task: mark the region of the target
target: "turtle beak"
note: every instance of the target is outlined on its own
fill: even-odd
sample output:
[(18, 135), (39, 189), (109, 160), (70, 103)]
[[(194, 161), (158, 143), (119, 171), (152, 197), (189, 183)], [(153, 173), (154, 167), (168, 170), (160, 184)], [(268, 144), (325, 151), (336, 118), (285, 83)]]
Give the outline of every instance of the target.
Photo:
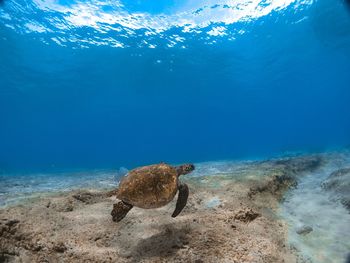
[(192, 164), (187, 164), (189, 165), (185, 165), (184, 173), (187, 174), (191, 172), (195, 169), (195, 166)]

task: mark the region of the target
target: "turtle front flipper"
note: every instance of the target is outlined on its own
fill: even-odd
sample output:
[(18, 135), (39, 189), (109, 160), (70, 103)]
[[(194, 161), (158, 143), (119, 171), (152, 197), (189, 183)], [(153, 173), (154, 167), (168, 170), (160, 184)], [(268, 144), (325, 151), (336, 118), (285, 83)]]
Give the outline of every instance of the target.
[(175, 210), (174, 211), (172, 215), (172, 217), (176, 217), (182, 210), (186, 205), (189, 193), (189, 189), (187, 185), (185, 184), (180, 184), (178, 188), (179, 192), (177, 201)]
[(122, 201), (119, 202), (113, 205), (113, 209), (111, 213), (112, 217), (112, 219), (114, 222), (118, 222), (122, 220), (126, 215), (133, 207), (132, 205)]

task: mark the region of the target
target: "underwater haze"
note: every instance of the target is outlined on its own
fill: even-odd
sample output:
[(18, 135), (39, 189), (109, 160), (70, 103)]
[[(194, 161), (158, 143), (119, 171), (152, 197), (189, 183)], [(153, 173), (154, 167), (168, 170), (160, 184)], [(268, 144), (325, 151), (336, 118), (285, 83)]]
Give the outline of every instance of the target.
[(348, 1), (336, 0), (207, 0), (203, 1), (181, 0), (117, 0), (113, 1), (95, 0), (2, 0), (0, 6), (0, 167), (2, 173), (30, 171), (38, 172), (77, 169), (106, 169), (124, 166), (130, 168), (140, 165), (164, 161), (174, 163), (264, 157), (289, 151), (317, 151), (337, 147), (347, 147), (350, 143), (350, 123), (349, 112), (350, 90), (350, 11)]

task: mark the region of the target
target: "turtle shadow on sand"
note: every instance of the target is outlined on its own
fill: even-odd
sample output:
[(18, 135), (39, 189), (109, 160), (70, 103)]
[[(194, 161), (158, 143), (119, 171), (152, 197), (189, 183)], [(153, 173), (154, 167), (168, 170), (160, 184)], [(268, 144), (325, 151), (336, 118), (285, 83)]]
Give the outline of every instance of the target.
[(130, 252), (130, 256), (134, 262), (138, 262), (142, 259), (150, 258), (155, 257), (160, 257), (165, 258), (173, 255), (180, 249), (184, 249), (189, 242), (189, 236), (190, 230), (189, 226), (185, 225), (181, 225), (180, 227), (177, 227), (172, 224), (163, 225), (163, 229), (158, 233), (147, 238), (140, 240), (134, 248)]

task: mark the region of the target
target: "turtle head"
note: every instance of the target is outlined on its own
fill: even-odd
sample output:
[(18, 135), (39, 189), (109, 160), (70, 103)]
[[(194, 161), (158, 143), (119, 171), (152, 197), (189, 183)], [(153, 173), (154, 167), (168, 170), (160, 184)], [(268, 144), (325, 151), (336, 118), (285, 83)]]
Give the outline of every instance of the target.
[(192, 164), (186, 164), (178, 166), (176, 168), (178, 175), (178, 176), (187, 174), (191, 172), (195, 169), (195, 166)]

